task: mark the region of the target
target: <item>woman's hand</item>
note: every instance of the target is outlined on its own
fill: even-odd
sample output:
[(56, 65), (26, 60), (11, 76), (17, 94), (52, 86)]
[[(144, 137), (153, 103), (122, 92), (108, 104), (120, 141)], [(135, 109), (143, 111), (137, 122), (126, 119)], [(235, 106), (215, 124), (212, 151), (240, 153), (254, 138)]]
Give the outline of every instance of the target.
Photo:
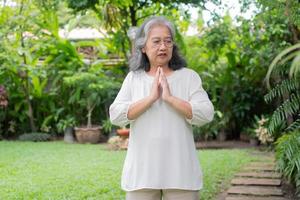
[(156, 72), (150, 93), (150, 99), (152, 102), (153, 103), (158, 99), (160, 98), (160, 71), (161, 73), (160, 68), (162, 67), (158, 67), (156, 71)]
[(162, 90), (162, 99), (178, 111), (183, 114), (186, 118), (191, 119), (193, 115), (192, 112), (192, 108), (189, 102), (185, 101), (174, 96), (173, 97), (170, 91), (169, 86), (169, 85), (162, 69), (160, 69), (160, 83)]
[(159, 68), (160, 72), (160, 79), (159, 77), (161, 87), (162, 89), (162, 95), (161, 95), (163, 100), (166, 101), (168, 101), (172, 95), (171, 95), (168, 82), (167, 81), (167, 80), (162, 68)]

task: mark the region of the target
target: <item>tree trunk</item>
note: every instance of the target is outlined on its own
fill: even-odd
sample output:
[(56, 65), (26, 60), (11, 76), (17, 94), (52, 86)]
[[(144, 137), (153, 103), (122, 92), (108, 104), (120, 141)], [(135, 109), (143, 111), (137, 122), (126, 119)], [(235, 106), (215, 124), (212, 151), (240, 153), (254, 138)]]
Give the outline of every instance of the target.
[(134, 7), (135, 6), (130, 6), (129, 9), (130, 13), (131, 25), (133, 26), (137, 26), (136, 11)]
[(90, 103), (88, 101), (87, 106), (88, 113), (87, 116), (87, 128), (91, 128), (92, 126), (91, 120), (92, 110)]
[(295, 44), (299, 42), (299, 38), (300, 32), (293, 22), (293, 19), (291, 17), (290, 6), (291, 8), (291, 1), (289, 0), (286, 1), (285, 12), (286, 17), (287, 15), (289, 26), (289, 28), (292, 34), (292, 40), (293, 44)]
[[(34, 122), (33, 107), (31, 103), (30, 96), (29, 88), (29, 84), (27, 75), (24, 77), (20, 77), (25, 81), (24, 90), (26, 98), (26, 100), (28, 107), (28, 115), (30, 123), (31, 131), (36, 133), (37, 129)], [(23, 34), (23, 32), (21, 32), (21, 47), (25, 49), (24, 39)], [(19, 13), (21, 16), (21, 14), (23, 10), (24, 3), (22, 0)], [(22, 54), (24, 64), (26, 65), (27, 63), (27, 61), (25, 53)], [(21, 24), (20, 30), (22, 30), (22, 26)]]
[(31, 131), (34, 132), (38, 131), (37, 130), (37, 129), (34, 122), (33, 108), (29, 97), (28, 91), (26, 91), (27, 95), (26, 93), (26, 100), (28, 107), (28, 115), (30, 122)]

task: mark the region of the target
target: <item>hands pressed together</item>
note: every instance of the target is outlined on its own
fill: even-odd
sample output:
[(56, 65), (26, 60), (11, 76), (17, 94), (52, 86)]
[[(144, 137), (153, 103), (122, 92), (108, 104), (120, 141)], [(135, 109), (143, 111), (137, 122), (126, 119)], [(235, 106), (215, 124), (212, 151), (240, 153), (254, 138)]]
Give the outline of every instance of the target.
[(171, 95), (168, 82), (166, 77), (161, 67), (158, 67), (155, 76), (150, 93), (150, 95), (130, 105), (127, 115), (128, 119), (132, 120), (137, 118), (150, 107), (155, 102), (161, 97), (162, 99), (187, 118), (190, 119), (192, 118), (192, 110), (191, 106), (188, 102)]
[(161, 97), (163, 100), (168, 102), (168, 101), (172, 96), (170, 92), (169, 86), (165, 75), (162, 68), (158, 66), (155, 76), (150, 93), (150, 99), (151, 99), (153, 103)]

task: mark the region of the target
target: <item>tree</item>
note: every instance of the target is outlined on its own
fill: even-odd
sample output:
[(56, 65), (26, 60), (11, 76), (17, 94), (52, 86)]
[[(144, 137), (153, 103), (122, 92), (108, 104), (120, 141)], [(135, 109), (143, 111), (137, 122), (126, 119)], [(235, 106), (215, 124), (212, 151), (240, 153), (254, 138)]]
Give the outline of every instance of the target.
[[(64, 94), (63, 89), (59, 84), (64, 73), (71, 68), (74, 70), (80, 66), (82, 62), (74, 46), (68, 41), (60, 39), (58, 33), (58, 20), (56, 12), (57, 1), (31, 1), (23, 0), (17, 2), (17, 6), (13, 7), (5, 6), (1, 7), (0, 24), (0, 39), (1, 43), (0, 64), (0, 81), (6, 86), (9, 93), (9, 99), (11, 102), (8, 114), (9, 122), (16, 124), (21, 131), (30, 131), (34, 132), (43, 129), (53, 119), (55, 114), (58, 110), (57, 106), (62, 101), (60, 98), (56, 99), (60, 91), (60, 95)], [(29, 126), (25, 126), (28, 118)], [(59, 102), (57, 105), (53, 102)], [(6, 126), (7, 130), (10, 127)]]
[[(158, 0), (151, 1), (139, 0), (129, 0), (123, 1), (103, 0), (104, 1), (96, 0), (88, 0), (84, 1), (78, 0), (67, 0), (68, 6), (76, 12), (83, 12), (87, 10), (93, 10), (97, 15), (103, 26), (107, 29), (109, 34), (113, 35), (114, 43), (123, 53), (125, 57), (127, 52), (130, 47), (130, 40), (127, 35), (129, 28), (137, 26), (146, 18), (152, 15), (165, 15), (171, 18), (176, 21), (184, 27), (187, 28), (187, 24), (183, 22), (182, 18), (188, 20), (189, 16), (188, 7), (191, 6), (198, 7), (203, 9), (205, 8), (205, 4), (209, 0), (166, 0), (162, 1)], [(218, 4), (221, 2), (218, 0), (213, 0), (212, 3)]]

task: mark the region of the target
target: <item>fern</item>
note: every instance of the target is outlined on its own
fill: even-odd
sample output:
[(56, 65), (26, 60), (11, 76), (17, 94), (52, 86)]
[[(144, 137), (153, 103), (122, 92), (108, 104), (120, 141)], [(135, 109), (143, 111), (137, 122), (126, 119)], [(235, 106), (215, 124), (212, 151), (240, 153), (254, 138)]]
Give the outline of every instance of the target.
[(289, 116), (293, 116), (294, 114), (298, 114), (300, 106), (300, 95), (298, 94), (291, 94), (290, 98), (284, 101), (274, 112), (272, 116), (269, 124), (268, 129), (270, 133), (273, 133), (276, 128), (286, 120)]
[(283, 80), (280, 84), (278, 84), (266, 94), (264, 98), (267, 103), (271, 102), (274, 99), (279, 97), (279, 98), (284, 96), (284, 94), (288, 94), (298, 90), (299, 88), (299, 83), (294, 79), (285, 79), (287, 80)]
[(299, 179), (300, 175), (300, 132), (291, 132), (293, 133), (286, 134), (277, 140), (276, 145), (276, 151), (277, 169), (291, 182), (295, 184), (297, 188), (296, 188), (299, 193), (300, 189)]
[(297, 119), (290, 125), (289, 126), (286, 130), (288, 132), (294, 131), (298, 129), (300, 129), (300, 113), (298, 116), (298, 119)]
[(267, 85), (270, 89), (270, 82), (269, 82), (271, 75), (272, 71), (277, 67), (277, 68), (283, 64), (287, 62), (291, 59), (294, 58), (292, 62), (292, 66), (290, 68), (290, 77), (297, 74), (298, 71), (299, 73), (300, 67), (299, 57), (300, 55), (300, 43), (298, 43), (284, 50), (275, 57), (275, 58), (270, 65), (267, 73), (266, 78)]
[[(300, 66), (300, 42), (284, 50), (276, 56), (270, 65), (265, 79), (266, 79), (268, 87), (270, 87), (270, 83), (269, 83), (272, 72), (276, 69), (282, 72), (282, 74), (278, 76), (284, 77), (289, 73), (289, 79), (284, 80), (278, 84), (271, 90), (266, 94), (264, 98), (267, 103), (270, 103), (274, 99), (285, 99), (285, 96), (289, 96), (289, 99), (284, 100), (284, 101), (274, 112), (271, 118), (268, 129), (272, 134), (281, 124), (286, 124), (287, 119), (289, 116), (293, 116), (300, 113), (300, 103), (299, 78)], [(287, 130), (295, 130), (299, 128), (299, 121), (298, 119), (285, 129)], [(287, 64), (291, 62), (290, 66)]]

